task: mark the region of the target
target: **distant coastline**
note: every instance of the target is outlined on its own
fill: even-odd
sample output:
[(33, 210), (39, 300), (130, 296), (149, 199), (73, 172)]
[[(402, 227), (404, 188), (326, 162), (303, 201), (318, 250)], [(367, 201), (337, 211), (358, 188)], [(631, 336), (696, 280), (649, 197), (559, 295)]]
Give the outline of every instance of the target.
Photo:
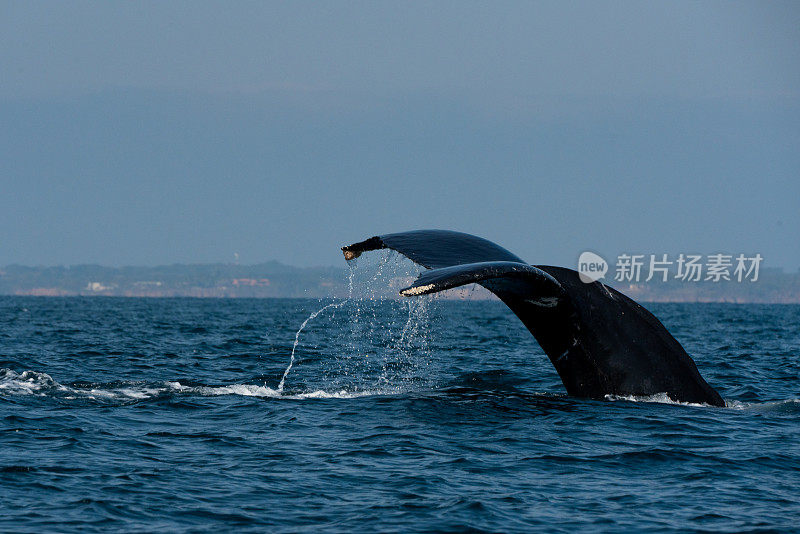
[(223, 264), (180, 264), (151, 267), (110, 267), (95, 265), (36, 267), (13, 265), (0, 268), (0, 295), (59, 296), (173, 297), (279, 298), (304, 297), (338, 297), (346, 294), (346, 271), (340, 268), (326, 267), (300, 268), (283, 265), (277, 261), (253, 265)]
[[(223, 264), (202, 264), (147, 267), (108, 267), (96, 265), (37, 267), (14, 265), (0, 267), (0, 295), (38, 296), (184, 297), (213, 298), (312, 298), (344, 297), (347, 293), (347, 269), (334, 267), (318, 267), (304, 268), (288, 266), (275, 261), (253, 265)], [(779, 269), (765, 268), (757, 281), (685, 282), (675, 280), (632, 284), (605, 281), (636, 300), (646, 302), (719, 302), (742, 303), (800, 303), (800, 272), (787, 273)], [(480, 287), (478, 290), (464, 289), (447, 293), (445, 297), (460, 299), (483, 299), (493, 297)], [(396, 294), (396, 288), (387, 288), (387, 296)]]

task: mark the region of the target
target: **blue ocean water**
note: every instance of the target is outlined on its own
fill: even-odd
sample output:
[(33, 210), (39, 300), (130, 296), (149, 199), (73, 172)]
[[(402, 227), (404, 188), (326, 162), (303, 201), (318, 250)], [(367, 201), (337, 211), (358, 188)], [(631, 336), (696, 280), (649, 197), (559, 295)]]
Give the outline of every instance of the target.
[[(800, 305), (648, 304), (694, 358), (702, 374), (726, 398), (728, 408), (674, 404), (662, 398), (591, 400), (568, 397), (545, 355), (514, 315), (496, 301), (380, 300), (367, 295), (345, 301), (0, 297), (0, 531), (217, 531), (440, 531), (798, 531), (800, 525)], [(299, 332), (294, 364), (280, 392), (277, 387), (288, 365), (299, 326), (314, 312), (335, 301)]]

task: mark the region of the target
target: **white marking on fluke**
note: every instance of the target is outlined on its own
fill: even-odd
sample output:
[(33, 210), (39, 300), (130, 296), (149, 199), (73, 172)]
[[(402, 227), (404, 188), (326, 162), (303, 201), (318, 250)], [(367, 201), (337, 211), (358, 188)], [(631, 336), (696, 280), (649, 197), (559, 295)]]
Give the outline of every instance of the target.
[(559, 299), (558, 297), (542, 297), (538, 299), (524, 299), (528, 303), (536, 306), (549, 308), (557, 306)]
[(403, 296), (414, 296), (425, 293), (434, 288), (434, 284), (429, 284), (423, 286), (411, 287), (403, 290), (399, 293)]

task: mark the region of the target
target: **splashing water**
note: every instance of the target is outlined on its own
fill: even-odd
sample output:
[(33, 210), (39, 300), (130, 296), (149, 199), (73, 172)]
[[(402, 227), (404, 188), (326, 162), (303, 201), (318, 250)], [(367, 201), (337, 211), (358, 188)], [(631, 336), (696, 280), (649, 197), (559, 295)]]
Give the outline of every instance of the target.
[(363, 266), (357, 280), (359, 260), (349, 261), (348, 297), (344, 300), (327, 304), (309, 315), (302, 323), (296, 332), (289, 363), (275, 391), (284, 392), (287, 377), (297, 361), (301, 335), (312, 321), (330, 309), (335, 311), (325, 320), (336, 321), (339, 310), (343, 312), (342, 318), (345, 322), (334, 337), (328, 340), (330, 345), (344, 350), (334, 350), (322, 364), (326, 371), (322, 388), (351, 391), (373, 391), (377, 388), (395, 392), (401, 389), (398, 384), (421, 379), (417, 374), (421, 367), (427, 367), (429, 358), (429, 304), (433, 297), (410, 299), (397, 299), (397, 291), (418, 275), (421, 268), (409, 262), (399, 261), (397, 253), (387, 250), (377, 257), (379, 263)]
[(313, 313), (303, 321), (296, 333), (292, 349), (289, 363), (278, 385), (277, 390), (279, 394), (283, 393), (286, 378), (294, 365), (295, 359), (295, 355), (301, 333), (308, 323), (315, 318), (328, 309), (335, 308), (339, 308), (343, 306), (352, 299), (353, 293), (353, 278), (355, 269), (353, 265), (349, 265), (348, 284), (348, 296), (345, 300), (328, 304)]
[(300, 334), (309, 322), (328, 309), (333, 308), (337, 308), (343, 306), (349, 299), (344, 301), (331, 303), (314, 312), (307, 318), (303, 322), (296, 333), (293, 345), (289, 363), (277, 387), (277, 391), (282, 393), (284, 389), (285, 380), (292, 368), (295, 361), (295, 353), (299, 340)]

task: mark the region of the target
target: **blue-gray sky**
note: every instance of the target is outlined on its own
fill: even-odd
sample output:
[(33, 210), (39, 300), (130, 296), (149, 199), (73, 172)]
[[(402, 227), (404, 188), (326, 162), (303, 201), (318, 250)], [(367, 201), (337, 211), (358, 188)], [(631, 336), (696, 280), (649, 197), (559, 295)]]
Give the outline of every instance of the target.
[(2, 2), (0, 17), (0, 264), (151, 264), (230, 261), (253, 263), (274, 259), (297, 265), (342, 265), (339, 246), (379, 233), (431, 227), (463, 230), (493, 239), (531, 262), (573, 266), (579, 253), (589, 248), (608, 257), (623, 252), (664, 253), (762, 253), (766, 265), (797, 270), (800, 257), (800, 3), (752, 2), (522, 2), (518, 3), (420, 2), (142, 3)]

